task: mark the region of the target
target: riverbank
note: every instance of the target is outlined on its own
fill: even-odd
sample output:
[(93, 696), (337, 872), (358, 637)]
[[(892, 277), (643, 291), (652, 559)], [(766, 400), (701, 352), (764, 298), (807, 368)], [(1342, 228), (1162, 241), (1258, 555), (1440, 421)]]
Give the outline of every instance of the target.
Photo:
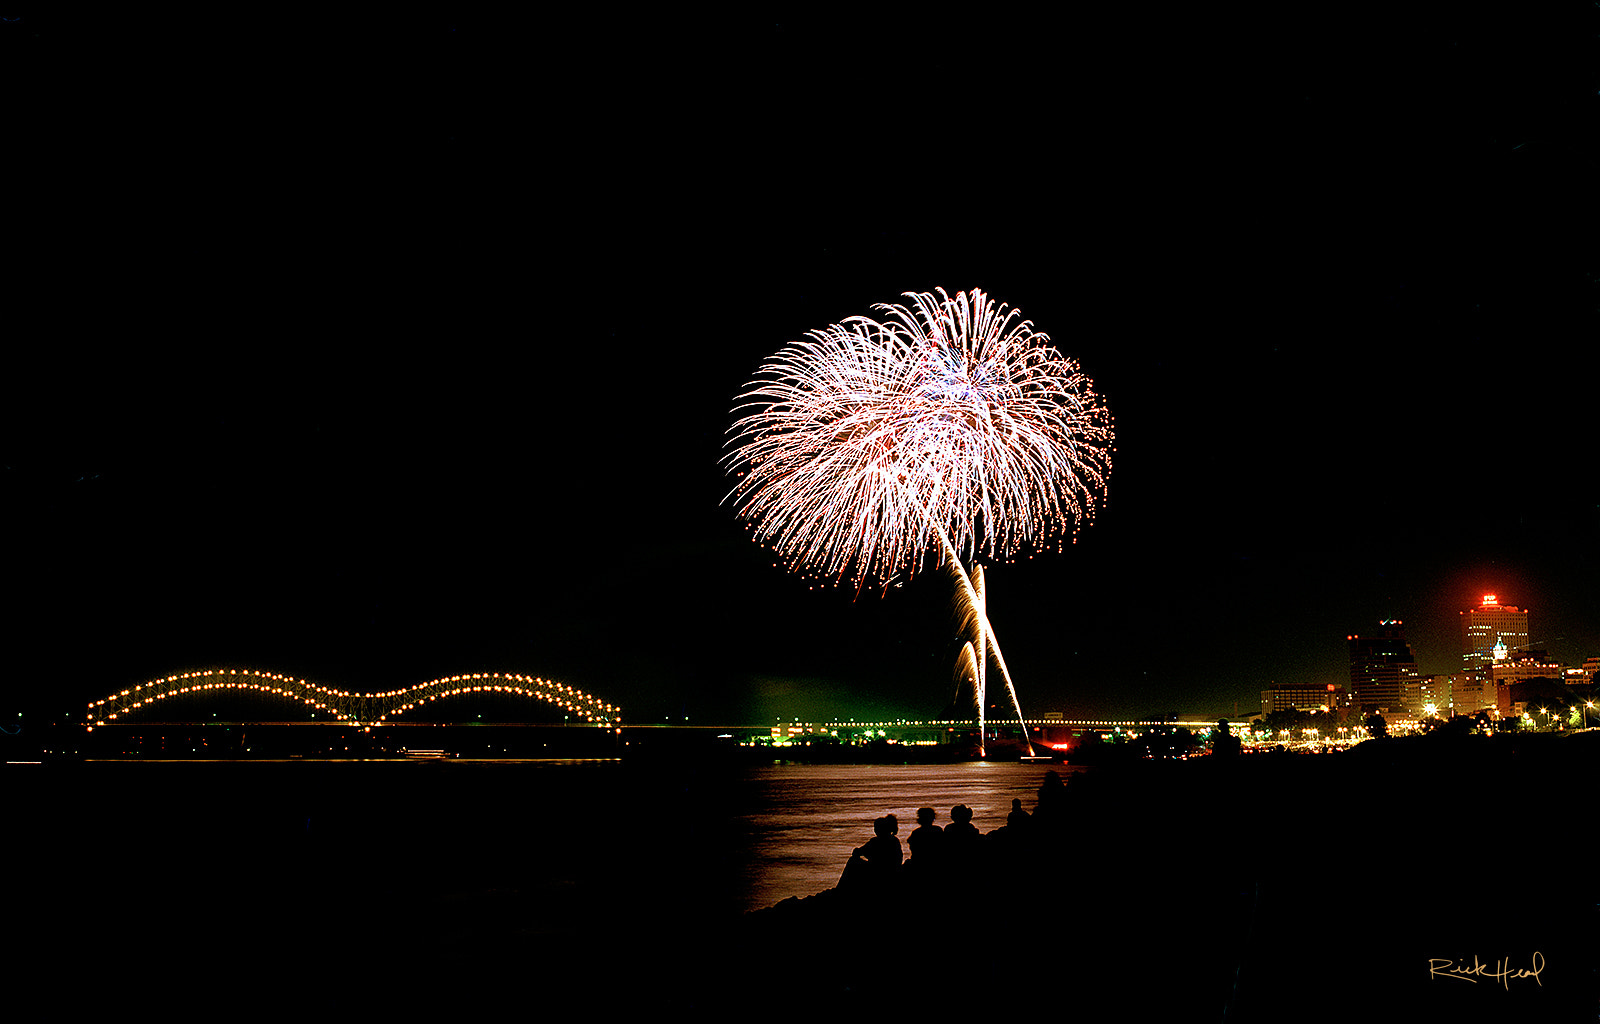
[(1338, 755), (1143, 762), (1070, 779), (1063, 827), (1029, 845), (993, 841), (964, 875), (929, 885), (910, 879), (876, 894), (828, 891), (748, 916), (738, 945), (746, 995), (786, 985), (838, 998), (890, 999), (1054, 1016), (1096, 1010), (1106, 1019), (1269, 1021), (1343, 1019), (1364, 1013), (1441, 1015), (1452, 1020), (1593, 1020), (1597, 890), (1589, 835), (1600, 732), (1577, 736), (1439, 737), (1375, 741)]
[[(1466, 1019), (1563, 1019), (1538, 1013), (1571, 1006), (1594, 900), (1585, 828), (1596, 754), (1592, 736), (1467, 738), (1465, 747), (1432, 746), (1433, 738), (1365, 744), (1348, 754), (1138, 763), (1085, 772), (984, 763), (946, 769), (886, 766), (732, 769), (718, 758), (660, 762), (152, 763), (7, 766), (7, 862), (23, 889), (9, 920), (26, 944), (15, 971), (50, 998), (109, 1010), (141, 991), (209, 1013), (292, 1012), (300, 1019), (379, 1009), (460, 1008), (461, 1000), (531, 1002), (577, 992), (591, 1006), (736, 1012), (918, 1004), (1099, 1019), (1295, 1019), (1389, 1005)], [(1016, 794), (1030, 811), (1047, 770), (1066, 778), (1064, 830), (1025, 858), (987, 857), (945, 886), (874, 895), (825, 893), (880, 813), (901, 812), (905, 839), (916, 806), (984, 802), (977, 822), (992, 833)], [(799, 857), (818, 858), (818, 882), (798, 898), (746, 914), (752, 864), (792, 866)], [(1429, 963), (1522, 962), (1536, 951), (1549, 966), (1503, 986), (1427, 973)]]

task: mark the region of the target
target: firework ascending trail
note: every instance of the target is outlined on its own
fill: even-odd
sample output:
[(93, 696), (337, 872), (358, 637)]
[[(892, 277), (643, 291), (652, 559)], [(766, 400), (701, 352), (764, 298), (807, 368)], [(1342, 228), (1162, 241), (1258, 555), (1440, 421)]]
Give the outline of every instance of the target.
[(1113, 434), (1110, 413), (1076, 363), (1058, 352), (1017, 310), (995, 304), (980, 290), (948, 296), (941, 288), (935, 293), (904, 293), (909, 305), (875, 305), (885, 318), (852, 317), (783, 347), (765, 363), (740, 400), (724, 465), (739, 478), (730, 495), (759, 540), (772, 546), (792, 569), (831, 576), (862, 587), (921, 569), (929, 552), (956, 577), (959, 606), (977, 640), (974, 673), (981, 739), (985, 703), (985, 664), (993, 656), (1021, 716), (1020, 705), (987, 617), (981, 572), (969, 574), (964, 565), (978, 557), (1006, 560), (1024, 545), (1058, 541), (1092, 517), (1109, 473)]

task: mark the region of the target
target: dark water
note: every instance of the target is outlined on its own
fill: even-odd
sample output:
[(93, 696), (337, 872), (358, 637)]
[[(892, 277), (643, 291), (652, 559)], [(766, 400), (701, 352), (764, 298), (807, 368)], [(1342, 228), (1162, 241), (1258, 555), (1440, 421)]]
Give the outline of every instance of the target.
[(1014, 796), (1030, 806), (1045, 769), (1017, 764), (741, 766), (686, 763), (638, 767), (615, 761), (396, 761), (388, 762), (95, 762), (8, 767), (13, 853), (20, 865), (69, 890), (86, 877), (92, 891), (135, 901), (168, 887), (191, 890), (200, 878), (223, 898), (293, 878), (324, 892), (404, 900), (414, 893), (507, 886), (560, 892), (578, 886), (647, 890), (653, 885), (701, 901), (707, 913), (751, 910), (832, 887), (852, 849), (871, 837), (874, 818), (895, 812), (909, 835), (918, 806), (934, 806), (945, 824), (953, 804), (967, 804), (984, 831), (1003, 825)]
[(5, 767), (7, 934), (23, 937), (14, 974), (79, 1007), (110, 1008), (139, 991), (236, 1016), (244, 1004), (281, 1013), (345, 1016), (361, 1007), (401, 1010), (422, 999), (437, 1007), (543, 985), (602, 987), (654, 969), (671, 936), (713, 936), (747, 906), (744, 812), (758, 804), (757, 787), (724, 767), (577, 762), (85, 762)]
[[(111, 1008), (142, 992), (230, 1018), (292, 1014), (320, 1019), (573, 991), (643, 1003), (710, 1007), (714, 993), (804, 984), (841, 996), (876, 976), (884, 988), (945, 980), (929, 960), (885, 960), (883, 971), (841, 969), (834, 950), (871, 948), (876, 930), (898, 951), (918, 946), (893, 920), (795, 930), (785, 921), (752, 929), (743, 912), (829, 888), (878, 815), (897, 813), (907, 836), (917, 807), (968, 804), (983, 832), (1000, 826), (1014, 796), (1030, 809), (1046, 768), (993, 763), (928, 766), (755, 766), (708, 762), (421, 762), (78, 763), (4, 767), (7, 935), (18, 937), (11, 976), (65, 1005)], [(1298, 761), (1222, 775), (1202, 771), (1074, 778), (1074, 846), (1012, 902), (1013, 878), (991, 872), (960, 894), (962, 930), (932, 947), (1006, 978), (1010, 963), (1025, 962), (1036, 1009), (1162, 998), (1165, 1006), (1247, 1007), (1228, 1020), (1327, 1019), (1341, 999), (1375, 1013), (1384, 999), (1458, 1019), (1564, 1019), (1574, 1005), (1593, 1011), (1595, 888), (1580, 850), (1594, 757), (1549, 758), (1519, 748), (1499, 760)], [(1527, 957), (1537, 950), (1552, 962), (1542, 981), (1505, 989), (1428, 977), (1430, 958)], [(1329, 1013), (1275, 1017), (1306, 991)], [(1459, 805), (1415, 794), (1466, 793)]]

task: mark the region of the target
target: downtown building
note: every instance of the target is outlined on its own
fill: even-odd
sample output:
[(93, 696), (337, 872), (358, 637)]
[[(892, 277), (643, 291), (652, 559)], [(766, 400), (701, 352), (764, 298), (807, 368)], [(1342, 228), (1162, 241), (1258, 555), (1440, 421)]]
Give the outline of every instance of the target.
[(1402, 622), (1396, 619), (1381, 620), (1375, 632), (1347, 636), (1350, 660), (1350, 689), (1352, 704), (1363, 715), (1373, 712), (1406, 716), (1416, 715), (1420, 709), (1410, 705), (1420, 700), (1422, 678), (1406, 638)]
[(1496, 713), (1498, 708), (1497, 692), (1493, 679), (1485, 671), (1455, 673), (1441, 678), (1448, 680), (1451, 713), (1455, 715), (1475, 716), (1479, 712)]
[(1275, 684), (1270, 688), (1261, 690), (1262, 709), (1261, 714), (1263, 718), (1283, 710), (1295, 710), (1309, 712), (1327, 712), (1341, 715), (1349, 703), (1346, 691), (1332, 684)]
[(1483, 596), (1478, 607), (1462, 612), (1462, 668), (1467, 671), (1488, 671), (1496, 663), (1520, 656), (1529, 646), (1528, 612), (1512, 606), (1501, 605), (1493, 594)]
[(1415, 672), (1401, 674), (1401, 703), (1407, 713), (1420, 718), (1428, 716), (1449, 717), (1452, 712), (1452, 677), (1445, 675), (1422, 675)]
[(1506, 659), (1495, 663), (1489, 672), (1497, 698), (1497, 709), (1501, 717), (1519, 717), (1529, 710), (1530, 701), (1536, 701), (1539, 695), (1565, 691), (1566, 670), (1561, 664), (1551, 661), (1541, 652), (1528, 652), (1526, 656)]
[(1521, 663), (1529, 660), (1529, 612), (1516, 607), (1500, 604), (1495, 594), (1483, 595), (1478, 606), (1461, 612), (1462, 672), (1452, 677), (1453, 713), (1472, 715), (1484, 710), (1498, 718), (1520, 713), (1511, 697), (1508, 685), (1530, 676), (1523, 674)]

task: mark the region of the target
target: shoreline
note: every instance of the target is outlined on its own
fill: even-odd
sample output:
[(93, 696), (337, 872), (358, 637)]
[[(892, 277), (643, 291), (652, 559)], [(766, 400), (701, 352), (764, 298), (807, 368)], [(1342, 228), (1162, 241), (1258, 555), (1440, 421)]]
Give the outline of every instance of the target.
[[(871, 894), (833, 888), (748, 913), (738, 930), (741, 967), (751, 992), (779, 980), (772, 964), (837, 994), (890, 997), (932, 978), (968, 984), (939, 994), (940, 1004), (991, 1006), (995, 992), (1035, 990), (1053, 980), (1075, 994), (1063, 1005), (1135, 1019), (1344, 1020), (1361, 1005), (1461, 1020), (1592, 1020), (1598, 886), (1588, 879), (1590, 784), (1600, 766), (1600, 729), (1583, 734), (1379, 739), (1336, 755), (1251, 757), (1124, 765), (1069, 776), (1064, 827), (1038, 845), (996, 843), (962, 876), (910, 881)], [(1524, 970), (1535, 952), (1544, 966), (1534, 984), (1502, 986), (1493, 994), (1428, 969), (1430, 964), (1512, 959)], [(971, 968), (955, 976), (935, 965), (964, 957)], [(1526, 872), (1550, 878), (1531, 893), (1520, 879)]]

